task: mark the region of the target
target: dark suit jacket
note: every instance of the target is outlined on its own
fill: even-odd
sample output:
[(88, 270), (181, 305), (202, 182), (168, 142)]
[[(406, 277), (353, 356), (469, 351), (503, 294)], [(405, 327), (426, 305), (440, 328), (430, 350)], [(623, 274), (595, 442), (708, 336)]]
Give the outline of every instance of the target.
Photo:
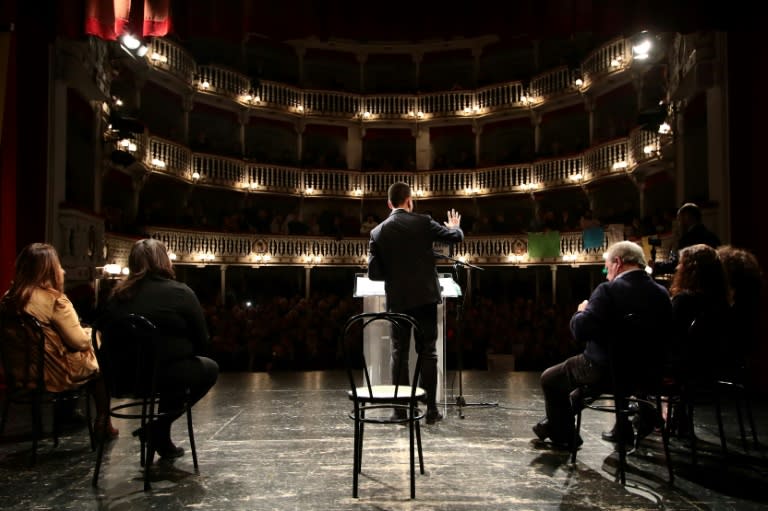
[(170, 279), (153, 276), (147, 276), (138, 283), (135, 295), (126, 300), (110, 299), (106, 307), (106, 315), (100, 320), (108, 323), (110, 318), (132, 313), (144, 315), (157, 326), (159, 336), (163, 341), (160, 357), (167, 360), (183, 359), (208, 352), (209, 335), (202, 308), (194, 292), (186, 284)]
[[(637, 270), (623, 273), (612, 281), (601, 283), (593, 292), (585, 310), (574, 314), (570, 323), (571, 330), (576, 340), (585, 343), (584, 357), (595, 363), (604, 367), (608, 362), (608, 355), (612, 345), (617, 346), (625, 353), (632, 352), (637, 365), (638, 370), (647, 370), (649, 364), (653, 364), (659, 371), (663, 362), (663, 348), (666, 343), (672, 327), (672, 306), (668, 291), (662, 286), (654, 281), (645, 271)], [(623, 319), (630, 313), (634, 314), (638, 320), (629, 329)]]
[(382, 222), (371, 231), (369, 246), (368, 275), (371, 280), (384, 280), (388, 309), (392, 311), (403, 311), (427, 304), (440, 303), (441, 296), (433, 249), (433, 242), (457, 243), (463, 241), (464, 235), (460, 228), (450, 229), (434, 220), (430, 216), (408, 212), (402, 209), (396, 209)]

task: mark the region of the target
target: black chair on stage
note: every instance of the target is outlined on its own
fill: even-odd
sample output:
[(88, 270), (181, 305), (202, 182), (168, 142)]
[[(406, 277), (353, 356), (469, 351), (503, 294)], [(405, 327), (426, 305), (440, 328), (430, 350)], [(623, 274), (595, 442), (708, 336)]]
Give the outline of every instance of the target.
[(4, 433), (10, 406), (12, 404), (30, 406), (32, 430), (31, 466), (36, 463), (38, 445), (43, 436), (43, 405), (48, 404), (53, 406), (53, 419), (52, 434), (54, 446), (58, 446), (60, 429), (59, 411), (64, 403), (84, 398), (86, 402), (85, 408), (91, 447), (95, 447), (87, 389), (86, 385), (74, 390), (59, 392), (52, 392), (47, 389), (45, 383), (45, 336), (42, 326), (35, 317), (25, 312), (17, 313), (0, 304), (0, 357), (6, 381), (6, 387), (0, 427), (0, 436)]
[[(165, 415), (177, 413), (181, 410), (158, 411), (158, 406), (161, 395), (158, 385), (163, 363), (161, 356), (163, 339), (152, 322), (145, 317), (137, 314), (130, 314), (103, 324), (98, 324), (93, 330), (93, 340), (100, 366), (111, 400), (110, 417), (140, 421), (140, 428), (133, 434), (140, 438), (140, 464), (144, 470), (144, 491), (150, 490), (149, 467), (153, 463), (155, 452), (150, 424), (156, 419)], [(187, 399), (183, 411), (186, 415), (190, 446), (195, 472), (199, 471), (194, 436), (191, 407)], [(92, 486), (97, 487), (103, 457), (106, 429), (106, 421), (99, 445), (92, 481)]]
[[(362, 460), (365, 428), (365, 424), (408, 425), (410, 440), (410, 497), (415, 499), (415, 449), (418, 453), (420, 473), (424, 475), (424, 468), (420, 426), (420, 420), (425, 417), (425, 410), (418, 404), (426, 400), (426, 391), (418, 386), (422, 362), (420, 357), (417, 358), (410, 385), (372, 383), (362, 339), (365, 328), (375, 321), (386, 321), (393, 327), (398, 323), (411, 325), (415, 338), (420, 338), (422, 333), (413, 317), (400, 313), (382, 312), (380, 313), (361, 313), (349, 318), (342, 329), (341, 343), (345, 352), (346, 366), (350, 387), (347, 394), (354, 406), (348, 417), (354, 421), (353, 497), (358, 498), (358, 485), (359, 475), (362, 471)], [(386, 340), (378, 339), (371, 342), (388, 342), (388, 336)]]
[(719, 318), (700, 317), (694, 319), (688, 329), (684, 352), (685, 368), (679, 369), (672, 375), (666, 378), (664, 387), (660, 393), (659, 402), (667, 402), (667, 415), (665, 427), (669, 435), (687, 436), (690, 440), (692, 462), (697, 464), (698, 454), (698, 438), (695, 433), (694, 421), (696, 409), (706, 406), (713, 406), (718, 428), (718, 434), (723, 455), (727, 455), (728, 450), (723, 418), (723, 403), (727, 401), (735, 407), (741, 440), (746, 451), (748, 446), (742, 410), (742, 403), (745, 409), (755, 447), (759, 446), (749, 393), (744, 374), (744, 360), (734, 360), (720, 348), (724, 333), (723, 325), (719, 324)]
[[(641, 438), (635, 436), (632, 427), (632, 419), (640, 413), (646, 413), (644, 420), (652, 420), (650, 427), (663, 424), (661, 410), (655, 397), (661, 376), (651, 369), (660, 364), (658, 351), (654, 349), (653, 343), (647, 341), (656, 333), (647, 331), (638, 315), (630, 314), (624, 317), (622, 330), (626, 336), (608, 346), (610, 374), (609, 380), (598, 386), (582, 386), (571, 392), (570, 398), (575, 417), (575, 425), (574, 436), (571, 442), (571, 462), (575, 463), (578, 450), (582, 420), (582, 411), (586, 409), (614, 414), (615, 423), (614, 429), (619, 460), (617, 479), (623, 487), (626, 483), (627, 455), (635, 450)], [(670, 455), (668, 431), (662, 427), (662, 439), (666, 465), (668, 469), (670, 485), (675, 480)]]

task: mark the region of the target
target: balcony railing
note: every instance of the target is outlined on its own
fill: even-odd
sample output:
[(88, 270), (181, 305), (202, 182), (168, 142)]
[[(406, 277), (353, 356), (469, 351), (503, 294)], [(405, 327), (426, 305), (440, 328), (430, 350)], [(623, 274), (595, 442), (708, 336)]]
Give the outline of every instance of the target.
[[(200, 94), (212, 94), (227, 98), (254, 109), (276, 110), (299, 116), (322, 117), (373, 122), (385, 120), (410, 120), (416, 122), (439, 118), (480, 117), (502, 111), (518, 110), (522, 111), (550, 97), (586, 91), (607, 76), (628, 70), (633, 62), (628, 40), (622, 38), (607, 43), (596, 49), (583, 61), (578, 70), (559, 67), (533, 77), (528, 92), (520, 81), (497, 84), (474, 90), (448, 91), (414, 95), (394, 94), (382, 94), (364, 95), (334, 91), (308, 90), (285, 84), (263, 80), (254, 85), (248, 76), (221, 66), (211, 65), (197, 65), (183, 48), (168, 40), (157, 37), (152, 43), (152, 47), (146, 57), (149, 64), (155, 68), (172, 74), (186, 83)], [(576, 76), (583, 78), (583, 85), (575, 86)]]
[(449, 198), (459, 196), (487, 196), (526, 193), (567, 186), (581, 185), (608, 175), (633, 172), (637, 165), (659, 160), (662, 144), (668, 142), (660, 134), (636, 129), (626, 138), (616, 140), (593, 147), (579, 155), (543, 160), (527, 164), (508, 165), (476, 169), (386, 172), (363, 172), (352, 170), (310, 169), (247, 162), (243, 160), (201, 153), (192, 153), (190, 149), (173, 142), (150, 135), (146, 144), (143, 140), (138, 141), (139, 148), (148, 145), (148, 152), (137, 151), (137, 155), (143, 154), (143, 164), (153, 172), (165, 174), (185, 181), (223, 188), (261, 193), (277, 193), (326, 197), (371, 198), (385, 197), (388, 186), (396, 180), (408, 181), (420, 198)]
[[(250, 265), (255, 266), (366, 266), (369, 240), (365, 238), (336, 239), (331, 237), (285, 236), (254, 234), (239, 234), (193, 231), (159, 228), (147, 228), (148, 236), (163, 241), (177, 264), (197, 265), (216, 264)], [(565, 264), (569, 265), (602, 264), (602, 255), (609, 245), (624, 238), (621, 226), (609, 226), (605, 231), (603, 244), (598, 248), (584, 249), (581, 232), (565, 232), (560, 234), (560, 249), (558, 257), (534, 258), (528, 255), (528, 235), (469, 236), (461, 243), (454, 246), (454, 256), (468, 262), (492, 266), (516, 266)], [(132, 241), (124, 237), (107, 234), (108, 262), (125, 266)]]

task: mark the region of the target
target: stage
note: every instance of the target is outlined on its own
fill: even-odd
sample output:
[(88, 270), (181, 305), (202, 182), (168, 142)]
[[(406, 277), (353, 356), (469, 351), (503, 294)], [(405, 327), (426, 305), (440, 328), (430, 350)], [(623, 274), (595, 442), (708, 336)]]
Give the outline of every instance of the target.
[[(4, 510), (56, 509), (91, 510), (195, 509), (226, 510), (462, 510), (649, 509), (699, 510), (704, 509), (765, 509), (768, 504), (768, 461), (765, 451), (741, 446), (734, 410), (725, 408), (729, 455), (721, 454), (713, 412), (704, 409), (697, 419), (697, 433), (700, 439), (698, 465), (691, 464), (690, 449), (680, 440), (672, 439), (672, 454), (676, 477), (674, 486), (668, 486), (660, 436), (652, 434), (630, 458), (626, 489), (613, 481), (618, 461), (611, 444), (601, 440), (600, 433), (611, 426), (612, 415), (586, 411), (582, 428), (584, 443), (573, 466), (566, 452), (551, 450), (535, 441), (530, 427), (543, 416), (543, 398), (536, 372), (467, 371), (463, 373), (464, 419), (458, 418), (456, 372), (447, 373), (447, 416), (435, 425), (422, 427), (425, 473), (416, 477), (416, 500), (409, 500), (408, 429), (400, 426), (367, 426), (358, 499), (352, 498), (352, 424), (344, 372), (223, 373), (214, 389), (193, 410), (200, 474), (194, 473), (183, 419), (174, 426), (174, 440), (188, 452), (174, 462), (156, 461), (151, 491), (143, 492), (137, 440), (130, 434), (136, 423), (115, 421), (121, 436), (106, 451), (98, 490), (90, 487), (95, 455), (90, 449), (84, 426), (69, 428), (56, 449), (49, 438), (39, 448), (37, 466), (27, 467), (30, 442), (19, 436), (28, 426), (28, 411), (12, 406), (10, 421), (0, 443), (0, 501)], [(768, 436), (768, 407), (763, 401), (754, 406), (759, 435)], [(471, 406), (477, 402), (498, 406)]]

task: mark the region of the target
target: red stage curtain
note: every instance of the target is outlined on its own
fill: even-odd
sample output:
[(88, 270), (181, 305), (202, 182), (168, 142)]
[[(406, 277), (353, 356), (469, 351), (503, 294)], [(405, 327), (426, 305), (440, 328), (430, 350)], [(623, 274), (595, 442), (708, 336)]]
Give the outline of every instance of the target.
[(143, 36), (164, 36), (168, 33), (170, 25), (170, 18), (169, 14), (170, 6), (170, 0), (144, 0), (144, 11)]
[(123, 31), (128, 22), (131, 5), (131, 0), (86, 0), (85, 25), (85, 33), (109, 40), (115, 40)]
[(164, 36), (168, 33), (170, 25), (170, 0), (144, 0), (143, 5), (134, 6), (136, 11), (132, 13), (132, 0), (86, 0), (85, 11), (85, 33), (109, 40), (114, 40), (126, 30), (131, 20), (133, 20), (132, 27), (137, 29), (138, 21), (142, 20), (142, 36)]

